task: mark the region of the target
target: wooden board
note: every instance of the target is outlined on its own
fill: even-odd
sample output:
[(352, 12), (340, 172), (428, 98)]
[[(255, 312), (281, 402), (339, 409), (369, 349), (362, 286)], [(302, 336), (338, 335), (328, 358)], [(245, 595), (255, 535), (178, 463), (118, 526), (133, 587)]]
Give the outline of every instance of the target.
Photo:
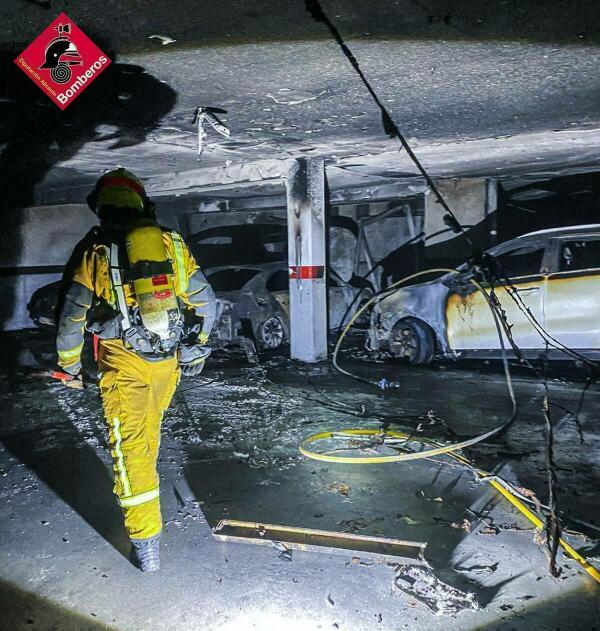
[(331, 554), (349, 552), (364, 558), (369, 557), (379, 561), (396, 561), (400, 558), (420, 559), (425, 549), (426, 543), (409, 541), (376, 536), (370, 536), (280, 525), (232, 520), (221, 520), (213, 530), (213, 535), (218, 541), (246, 543), (275, 546), (281, 543), (285, 548), (306, 551), (326, 552)]

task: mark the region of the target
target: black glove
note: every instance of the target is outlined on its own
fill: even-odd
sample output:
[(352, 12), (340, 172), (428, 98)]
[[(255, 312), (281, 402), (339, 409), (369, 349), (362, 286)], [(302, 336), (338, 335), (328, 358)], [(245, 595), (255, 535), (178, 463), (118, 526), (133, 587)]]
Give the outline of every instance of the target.
[(192, 377), (199, 376), (203, 369), (205, 364), (204, 360), (201, 360), (191, 364), (185, 364), (181, 365), (181, 374), (187, 377)]
[(180, 347), (178, 357), (182, 375), (190, 377), (197, 376), (203, 371), (206, 358), (210, 355), (211, 351), (210, 347), (198, 345), (193, 345), (189, 346), (183, 345)]

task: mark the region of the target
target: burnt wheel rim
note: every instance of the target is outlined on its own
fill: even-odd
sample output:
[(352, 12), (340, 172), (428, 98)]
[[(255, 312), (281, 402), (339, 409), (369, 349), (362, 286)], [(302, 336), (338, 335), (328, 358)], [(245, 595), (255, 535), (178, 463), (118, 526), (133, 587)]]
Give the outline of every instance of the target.
[(284, 336), (284, 330), (281, 321), (276, 317), (271, 317), (260, 326), (260, 335), (262, 343), (269, 348), (276, 348), (282, 344)]
[(418, 341), (415, 333), (410, 326), (405, 325), (397, 328), (394, 332), (391, 344), (392, 353), (397, 357), (404, 357), (409, 359), (413, 359), (416, 356), (418, 348)]

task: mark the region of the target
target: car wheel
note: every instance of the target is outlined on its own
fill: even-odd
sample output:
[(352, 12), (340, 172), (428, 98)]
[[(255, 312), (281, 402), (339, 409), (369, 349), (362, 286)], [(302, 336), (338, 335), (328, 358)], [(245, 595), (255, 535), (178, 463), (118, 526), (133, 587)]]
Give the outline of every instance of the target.
[(258, 340), (262, 347), (273, 349), (278, 348), (283, 343), (285, 335), (284, 327), (282, 321), (277, 317), (273, 316), (269, 318), (258, 327)]
[(405, 318), (396, 323), (391, 332), (389, 344), (390, 351), (394, 357), (407, 360), (411, 364), (425, 364), (432, 361), (435, 349), (435, 339), (432, 329), (424, 322), (415, 318)]

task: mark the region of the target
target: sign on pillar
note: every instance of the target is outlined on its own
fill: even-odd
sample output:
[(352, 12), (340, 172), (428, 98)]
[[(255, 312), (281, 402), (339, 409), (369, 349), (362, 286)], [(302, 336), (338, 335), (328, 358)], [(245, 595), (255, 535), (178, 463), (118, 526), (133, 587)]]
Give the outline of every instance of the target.
[(327, 324), (328, 320), (327, 303), (326, 269), (325, 196), (325, 181), (324, 160), (315, 158), (299, 158), (292, 162), (287, 180), (288, 242), (291, 358), (306, 362), (317, 362), (327, 359)]

